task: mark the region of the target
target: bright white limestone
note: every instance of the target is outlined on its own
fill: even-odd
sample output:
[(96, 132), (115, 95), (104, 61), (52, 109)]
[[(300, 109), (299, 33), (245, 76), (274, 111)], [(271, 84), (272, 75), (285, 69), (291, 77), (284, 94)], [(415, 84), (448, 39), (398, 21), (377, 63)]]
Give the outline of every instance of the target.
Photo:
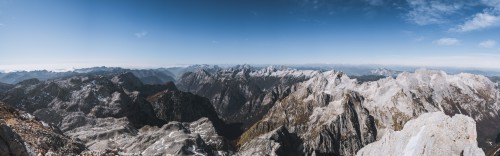
[[(378, 122), (377, 127), (379, 137), (384, 135), (385, 131), (399, 127), (405, 122), (426, 112), (431, 112), (440, 111), (469, 114), (473, 119), (478, 120), (499, 115), (500, 103), (494, 101), (500, 101), (500, 92), (494, 87), (497, 85), (484, 76), (463, 73), (454, 75), (449, 75), (442, 71), (429, 70), (425, 69), (419, 69), (412, 73), (404, 72), (400, 74), (395, 78), (390, 77), (371, 82), (366, 82), (362, 84), (358, 84), (356, 80), (350, 78), (341, 72), (329, 71), (321, 72), (311, 76), (309, 80), (298, 84), (297, 91), (292, 95), (306, 95), (303, 101), (317, 100), (321, 93), (330, 95), (332, 101), (336, 101), (341, 100), (345, 91), (354, 91), (360, 93), (364, 99), (363, 106), (366, 107)], [(309, 118), (315, 120), (314, 116), (336, 110), (322, 107), (316, 109), (314, 115)]]
[(404, 156), (427, 155), (431, 156), (436, 155), (447, 155), (451, 156), (456, 155), (461, 155), (461, 153), (466, 156), (481, 156), (486, 154), (477, 146), (476, 137), (475, 121), (471, 118), (463, 115), (456, 115), (452, 117), (446, 115), (442, 112), (435, 112), (423, 114), (416, 119), (408, 121), (401, 131), (392, 131), (383, 136), (379, 141), (369, 144), (356, 153), (359, 156), (371, 156), (375, 155), (394, 156), (404, 155)]

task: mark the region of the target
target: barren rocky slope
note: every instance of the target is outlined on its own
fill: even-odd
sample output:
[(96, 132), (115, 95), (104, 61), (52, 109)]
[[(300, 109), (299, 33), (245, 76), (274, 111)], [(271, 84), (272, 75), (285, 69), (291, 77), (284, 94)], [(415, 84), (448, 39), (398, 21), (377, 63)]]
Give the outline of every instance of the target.
[[(27, 80), (17, 84), (11, 89), (7, 91), (1, 99), (18, 109), (32, 113), (43, 121), (53, 124), (58, 127), (67, 135), (82, 140), (91, 151), (98, 151), (113, 150), (119, 152), (138, 152), (146, 149), (134, 146), (123, 148), (123, 142), (110, 140), (127, 136), (135, 137), (144, 135), (138, 138), (161, 136), (165, 134), (164, 130), (178, 131), (183, 134), (178, 139), (184, 138), (185, 142), (177, 146), (157, 152), (162, 153), (170, 153), (178, 147), (177, 152), (188, 153), (187, 147), (201, 149), (205, 152), (212, 153), (217, 150), (229, 151), (233, 148), (227, 143), (220, 145), (216, 143), (206, 143), (198, 133), (209, 133), (209, 138), (220, 138), (220, 142), (224, 142), (225, 138), (216, 135), (231, 129), (219, 119), (213, 107), (207, 99), (177, 90), (173, 83), (162, 85), (145, 85), (131, 73), (125, 73), (110, 76), (91, 75), (57, 79), (45, 81), (40, 81), (35, 79)], [(205, 123), (204, 130), (190, 131), (190, 127), (198, 123), (189, 124), (196, 121)], [(140, 143), (145, 145), (160, 142), (157, 146), (161, 146), (170, 142), (149, 140)], [(171, 123), (171, 122), (186, 122), (185, 124)], [(205, 116), (205, 121), (197, 121)], [(170, 124), (169, 128), (165, 128), (166, 124)], [(153, 127), (146, 130), (143, 127)], [(190, 139), (196, 142), (188, 143)], [(145, 134), (141, 134), (143, 129)]]
[[(255, 124), (243, 134), (239, 141), (239, 145), (245, 147), (248, 141), (252, 142), (256, 136), (270, 132), (279, 127), (284, 126), (292, 133), (296, 133), (302, 141), (303, 145), (301, 151), (306, 154), (325, 155), (354, 155), (355, 152), (367, 144), (375, 141), (377, 134), (377, 130), (375, 126), (375, 121), (366, 108), (362, 105), (363, 99), (358, 93), (348, 90), (342, 90), (334, 95), (324, 92), (324, 88), (334, 87), (337, 85), (343, 85), (341, 81), (353, 81), (340, 72), (329, 71), (321, 74), (325, 77), (315, 76), (308, 81), (298, 84), (298, 89), (287, 97), (277, 103), (268, 113), (264, 118)], [(329, 80), (333, 83), (328, 85)]]
[(48, 154), (61, 155), (72, 155), (77, 154), (85, 150), (85, 146), (81, 141), (73, 139), (65, 135), (56, 127), (43, 122), (39, 120), (30, 114), (18, 111), (4, 103), (0, 102), (0, 155), (37, 155), (39, 154), (44, 155)]
[(426, 113), (419, 116), (418, 118), (411, 120), (405, 124), (403, 129), (399, 131), (390, 131), (378, 141), (370, 144), (361, 149), (357, 154), (359, 156), (373, 156), (378, 155), (382, 156), (413, 155), (453, 155), (476, 156), (486, 155), (477, 145), (477, 137), (475, 123), (473, 119), (464, 115), (458, 114), (452, 117), (446, 115), (442, 112), (438, 111), (439, 112)]
[(212, 70), (203, 68), (194, 72), (187, 72), (176, 83), (180, 90), (200, 95), (209, 99), (215, 108), (220, 117), (225, 121), (231, 123), (242, 123), (244, 128), (252, 124), (259, 119), (279, 100), (285, 97), (290, 93), (294, 91), (293, 84), (306, 80), (318, 73), (317, 71), (307, 70), (295, 70), (291, 69), (270, 67), (261, 69), (256, 69), (247, 65), (243, 65), (225, 69)]
[(442, 111), (449, 115), (464, 114), (472, 117), (477, 122), (478, 140), (482, 148), (489, 149), (500, 129), (497, 124), (499, 118), (498, 114), (500, 109), (499, 94), (495, 84), (483, 76), (468, 74), (448, 75), (444, 72), (428, 70), (418, 70), (414, 73), (402, 73), (396, 78), (388, 78), (361, 84), (339, 72), (323, 72), (304, 82), (297, 84), (296, 91), (276, 103), (265, 116), (242, 135), (238, 145), (245, 147), (247, 143), (261, 135), (272, 131), (284, 125), (292, 133), (297, 133), (304, 143), (303, 152), (308, 153), (342, 155), (353, 155), (358, 150), (369, 143), (381, 138), (388, 131), (401, 130), (406, 122), (417, 117), (422, 114), (428, 112)]

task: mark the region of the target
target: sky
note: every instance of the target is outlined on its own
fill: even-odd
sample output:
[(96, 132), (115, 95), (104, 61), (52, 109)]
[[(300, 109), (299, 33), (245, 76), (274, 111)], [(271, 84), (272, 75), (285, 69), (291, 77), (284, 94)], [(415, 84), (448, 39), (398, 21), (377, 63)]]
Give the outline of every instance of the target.
[(286, 0), (140, 0), (0, 0), (0, 70), (23, 69), (60, 69), (99, 66), (144, 67), (162, 67), (193, 64), (368, 64), (465, 67), (500, 68), (500, 0)]

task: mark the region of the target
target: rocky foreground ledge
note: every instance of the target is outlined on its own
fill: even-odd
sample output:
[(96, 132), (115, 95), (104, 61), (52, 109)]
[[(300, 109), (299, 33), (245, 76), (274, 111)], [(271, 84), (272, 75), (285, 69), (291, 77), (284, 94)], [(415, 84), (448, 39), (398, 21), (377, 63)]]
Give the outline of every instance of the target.
[(73, 139), (63, 134), (58, 128), (38, 120), (33, 116), (27, 113), (17, 111), (5, 104), (0, 102), (0, 155), (13, 155), (17, 156), (34, 155), (73, 155), (76, 153), (80, 153), (85, 150), (85, 146), (81, 141)]
[(396, 156), (399, 155), (457, 155), (470, 156), (484, 156), (485, 154), (477, 145), (476, 123), (472, 118), (458, 114), (452, 117), (446, 115), (442, 112), (435, 112), (423, 114), (417, 118), (406, 123), (401, 131), (390, 131), (378, 141), (369, 144), (357, 152), (357, 156), (392, 155)]

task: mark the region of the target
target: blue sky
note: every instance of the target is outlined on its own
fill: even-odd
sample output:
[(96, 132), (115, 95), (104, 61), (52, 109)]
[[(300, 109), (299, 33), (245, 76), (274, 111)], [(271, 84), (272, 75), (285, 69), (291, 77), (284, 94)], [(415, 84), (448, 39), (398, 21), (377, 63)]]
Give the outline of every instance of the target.
[(97, 0), (0, 0), (0, 69), (51, 68), (86, 67), (94, 66), (155, 67), (191, 64), (332, 64), (391, 64), (425, 66), (446, 66), (500, 68), (500, 12), (500, 1), (496, 0), (306, 0), (171, 0), (164, 1)]

